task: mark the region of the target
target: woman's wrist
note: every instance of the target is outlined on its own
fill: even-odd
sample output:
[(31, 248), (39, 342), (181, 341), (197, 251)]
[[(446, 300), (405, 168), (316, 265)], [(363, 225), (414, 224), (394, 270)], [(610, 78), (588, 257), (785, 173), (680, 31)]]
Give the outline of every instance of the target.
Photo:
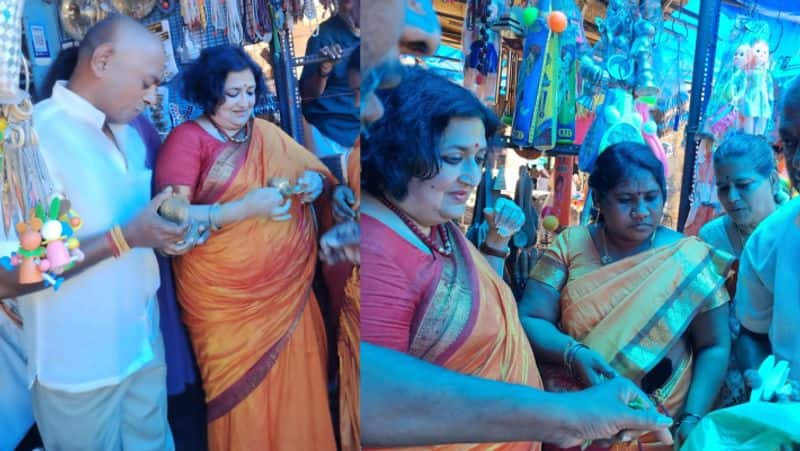
[(680, 415), (674, 425), (676, 429), (682, 426), (684, 423), (694, 425), (698, 424), (702, 420), (702, 416), (700, 415), (688, 412), (685, 412), (681, 415)]
[(218, 222), (217, 226), (221, 227), (228, 223), (250, 218), (258, 215), (258, 211), (250, 211), (251, 209), (245, 199), (225, 203), (220, 205), (218, 215), (217, 213)]
[(500, 247), (492, 245), (485, 241), (479, 248), (480, 252), (486, 255), (500, 258), (505, 259), (509, 256), (510, 252), (510, 248), (507, 246)]
[(504, 237), (498, 233), (497, 229), (490, 228), (485, 239), (484, 243), (494, 249), (501, 250), (508, 248), (508, 244), (511, 237)]

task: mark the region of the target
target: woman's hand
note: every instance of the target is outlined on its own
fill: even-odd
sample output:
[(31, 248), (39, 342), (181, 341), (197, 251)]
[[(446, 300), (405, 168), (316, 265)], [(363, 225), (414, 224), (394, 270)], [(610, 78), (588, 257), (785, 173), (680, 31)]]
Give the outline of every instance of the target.
[(298, 195), (302, 203), (307, 204), (315, 201), (323, 191), (324, 184), (322, 175), (316, 172), (307, 170), (303, 174), (297, 181)]
[(574, 375), (589, 386), (593, 386), (619, 376), (616, 372), (605, 360), (600, 354), (588, 348), (582, 347), (576, 351), (573, 362), (572, 367)]
[(488, 207), (483, 210), (489, 227), (489, 231), (487, 235), (487, 243), (493, 247), (501, 248), (506, 246), (511, 237), (521, 228), (525, 221), (525, 215), (521, 208), (514, 202), (504, 197), (500, 197), (496, 201), (493, 207)]
[(698, 420), (691, 418), (685, 418), (680, 424), (676, 431), (675, 438), (675, 449), (679, 449), (685, 442), (688, 438), (691, 432), (698, 424)]
[(284, 221), (291, 218), (290, 210), (291, 206), (291, 199), (283, 197), (278, 188), (270, 187), (263, 187), (250, 192), (241, 200), (245, 203), (245, 208), (248, 217), (266, 217), (278, 221)]

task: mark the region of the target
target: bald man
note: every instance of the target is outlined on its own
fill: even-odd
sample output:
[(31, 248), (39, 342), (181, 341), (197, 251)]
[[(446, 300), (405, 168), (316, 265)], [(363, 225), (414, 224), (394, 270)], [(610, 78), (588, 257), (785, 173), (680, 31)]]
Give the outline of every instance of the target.
[[(116, 15), (98, 23), (87, 34), (80, 47), (77, 66), (69, 82), (55, 85), (51, 97), (36, 105), (33, 119), (40, 141), (40, 149), (57, 191), (64, 193), (85, 222), (77, 234), (86, 257), (76, 268), (64, 274), (65, 281), (57, 292), (38, 285), (18, 285), (16, 272), (0, 271), (0, 298), (17, 298), (24, 327), (24, 350), (28, 357), (27, 381), (32, 393), (33, 410), (46, 450), (169, 450), (174, 448), (167, 420), (165, 367), (155, 299), (159, 279), (154, 247), (174, 254), (184, 250), (175, 244), (183, 241), (189, 225), (176, 225), (158, 217), (157, 208), (170, 194), (164, 193), (149, 201), (151, 172), (145, 168), (145, 145), (137, 132), (127, 124), (153, 99), (166, 60), (159, 40), (135, 21)], [(4, 255), (18, 246), (15, 236), (0, 244)]]

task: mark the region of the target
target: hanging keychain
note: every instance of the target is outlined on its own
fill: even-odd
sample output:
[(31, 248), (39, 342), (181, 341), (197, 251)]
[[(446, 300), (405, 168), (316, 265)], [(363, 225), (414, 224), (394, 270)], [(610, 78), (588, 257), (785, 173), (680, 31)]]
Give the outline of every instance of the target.
[(303, 10), (305, 18), (312, 21), (317, 17), (316, 8), (316, 2), (313, 0), (305, 0), (304, 3)]
[(210, 8), (209, 15), (211, 26), (214, 30), (215, 35), (219, 32), (226, 33), (227, 31), (226, 27), (227, 19), (224, 9), (223, 5), (225, 0), (210, 0)]
[(228, 41), (233, 45), (241, 45), (244, 39), (240, 13), (238, 6), (238, 0), (226, 0), (227, 20)]

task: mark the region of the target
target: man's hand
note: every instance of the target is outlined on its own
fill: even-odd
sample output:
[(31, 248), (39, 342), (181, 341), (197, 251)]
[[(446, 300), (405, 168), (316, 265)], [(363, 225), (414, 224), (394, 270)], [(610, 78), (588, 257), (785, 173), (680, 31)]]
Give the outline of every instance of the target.
[(357, 221), (349, 221), (337, 225), (333, 227), (324, 234), (320, 240), (320, 258), (327, 264), (332, 265), (341, 262), (346, 261), (355, 265), (360, 264), (360, 227)]
[(356, 219), (356, 213), (353, 207), (356, 202), (355, 195), (349, 187), (345, 185), (339, 185), (334, 189), (333, 196), (333, 217), (338, 224)]
[(179, 225), (165, 219), (158, 214), (158, 209), (165, 200), (172, 196), (172, 187), (168, 187), (151, 200), (149, 204), (131, 221), (123, 227), (123, 234), (128, 244), (131, 248), (141, 247), (141, 248), (164, 249), (173, 247), (184, 241), (184, 237), (190, 226), (189, 221)]
[(558, 437), (555, 444), (566, 448), (581, 445), (587, 441), (600, 440), (604, 442), (623, 441), (631, 441), (650, 431), (655, 432), (655, 438), (665, 445), (670, 445), (674, 442), (668, 429), (672, 423), (671, 419), (659, 413), (646, 395), (631, 381), (621, 376), (579, 392), (564, 394), (565, 407), (570, 414), (562, 437)]
[(323, 47), (320, 49), (320, 53), (334, 61), (327, 61), (320, 64), (319, 72), (321, 76), (328, 76), (332, 70), (334, 64), (341, 60), (343, 55), (343, 51), (342, 47), (338, 44), (334, 44), (332, 45)]

